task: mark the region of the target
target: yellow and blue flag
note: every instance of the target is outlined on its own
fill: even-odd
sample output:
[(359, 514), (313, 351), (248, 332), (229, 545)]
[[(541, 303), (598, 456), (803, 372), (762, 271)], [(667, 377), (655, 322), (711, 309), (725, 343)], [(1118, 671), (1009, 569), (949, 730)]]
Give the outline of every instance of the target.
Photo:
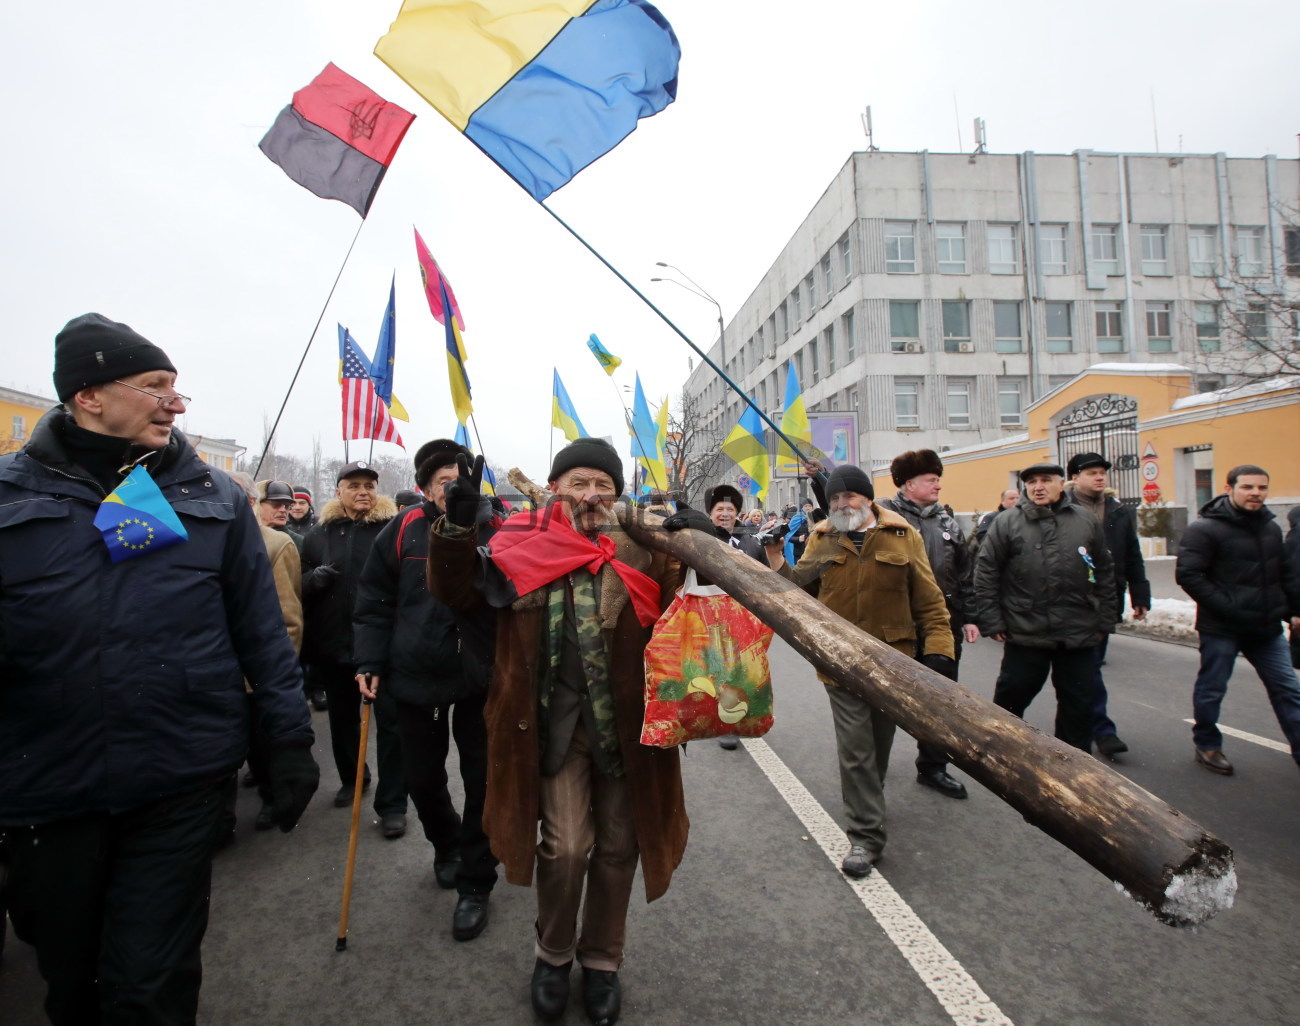
[(770, 463), (763, 424), (759, 414), (752, 406), (746, 405), (738, 423), (723, 442), (721, 452), (736, 463), (750, 483), (746, 490), (762, 501), (770, 483)]
[(395, 276), (390, 285), (390, 294), (381, 327), (374, 359), (368, 368), (375, 385), (376, 392), (387, 405), (393, 418), (409, 421), (409, 416), (400, 401), (393, 394), (395, 367)]
[(581, 437), (589, 437), (558, 374), (558, 370), (553, 368), (552, 426), (562, 430), (567, 441), (571, 442)]
[(621, 364), (622, 360), (609, 352), (594, 333), (589, 338), (587, 345), (606, 373), (612, 377), (613, 373)]
[[(804, 402), (802, 398), (798, 376), (794, 366), (792, 361), (788, 365), (784, 407), (780, 427), (782, 433), (807, 453), (811, 452), (812, 445), (811, 430)], [(778, 472), (792, 475), (802, 472), (802, 460), (784, 441), (778, 441)]]
[(645, 395), (638, 374), (636, 378), (634, 401), (630, 431), (632, 438), (632, 455), (634, 462), (645, 470), (645, 478), (640, 491), (657, 490), (666, 490), (667, 482), (662, 451), (658, 445), (658, 424), (651, 417)]
[(137, 465), (98, 508), (93, 523), (100, 530), (109, 551), (111, 562), (117, 563), (184, 542), (189, 537), (182, 523), (144, 467)]
[(450, 0), (404, 0), (394, 23), (374, 47), (377, 56), (539, 202), (632, 133), (639, 119), (661, 112), (676, 96), (680, 45), (666, 18), (647, 0)]
[[(483, 477), (480, 488), (483, 495), (496, 496), (496, 480), (495, 475), (485, 461), (483, 472)], [(452, 440), (473, 452), (473, 448), (468, 430), (464, 422), (458, 423)]]

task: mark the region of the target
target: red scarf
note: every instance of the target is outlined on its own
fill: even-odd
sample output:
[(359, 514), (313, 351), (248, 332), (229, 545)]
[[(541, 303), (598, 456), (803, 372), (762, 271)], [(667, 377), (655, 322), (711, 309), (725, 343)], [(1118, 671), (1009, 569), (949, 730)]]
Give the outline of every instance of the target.
[(557, 500), (540, 513), (521, 513), (507, 518), (488, 545), (491, 558), (521, 596), (548, 584), (570, 571), (584, 567), (594, 575), (606, 564), (611, 565), (626, 587), (639, 622), (644, 626), (653, 626), (660, 614), (660, 587), (652, 578), (615, 558), (616, 542), (610, 537), (601, 533), (594, 542), (577, 531)]

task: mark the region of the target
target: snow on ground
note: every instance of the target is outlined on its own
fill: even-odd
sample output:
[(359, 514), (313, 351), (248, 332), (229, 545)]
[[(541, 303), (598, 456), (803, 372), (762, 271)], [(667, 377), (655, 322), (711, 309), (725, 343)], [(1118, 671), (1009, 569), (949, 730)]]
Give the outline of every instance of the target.
[(1194, 625), (1196, 610), (1195, 603), (1189, 600), (1155, 598), (1150, 609), (1143, 621), (1135, 621), (1132, 616), (1132, 609), (1126, 594), (1123, 621), (1120, 627), (1126, 633), (1133, 633), (1157, 639), (1187, 644), (1196, 644), (1197, 637)]

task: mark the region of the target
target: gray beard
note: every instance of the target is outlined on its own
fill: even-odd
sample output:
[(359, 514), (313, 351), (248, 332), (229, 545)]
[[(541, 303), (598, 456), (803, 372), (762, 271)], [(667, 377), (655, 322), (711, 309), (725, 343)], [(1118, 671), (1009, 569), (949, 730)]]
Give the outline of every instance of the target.
[(833, 527), (842, 533), (849, 533), (861, 530), (867, 522), (869, 514), (867, 509), (846, 509), (831, 512), (828, 516)]

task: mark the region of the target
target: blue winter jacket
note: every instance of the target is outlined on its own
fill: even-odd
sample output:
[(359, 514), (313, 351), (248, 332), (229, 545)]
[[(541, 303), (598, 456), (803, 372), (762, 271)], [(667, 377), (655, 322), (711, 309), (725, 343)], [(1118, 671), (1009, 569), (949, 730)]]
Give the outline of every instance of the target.
[(93, 812), (115, 813), (194, 787), (233, 771), (245, 757), (250, 732), (244, 678), (253, 686), (254, 703), (271, 743), (310, 744), (313, 737), (297, 659), (284, 625), (265, 549), (245, 494), (228, 476), (202, 462), (184, 435), (174, 429), (168, 447), (145, 464), (189, 534), (186, 542), (113, 565), (94, 520), (104, 489), (68, 459), (61, 433), (72, 417), (57, 407), (39, 421), (28, 444), (19, 453), (0, 456), (0, 827), (41, 823)]

